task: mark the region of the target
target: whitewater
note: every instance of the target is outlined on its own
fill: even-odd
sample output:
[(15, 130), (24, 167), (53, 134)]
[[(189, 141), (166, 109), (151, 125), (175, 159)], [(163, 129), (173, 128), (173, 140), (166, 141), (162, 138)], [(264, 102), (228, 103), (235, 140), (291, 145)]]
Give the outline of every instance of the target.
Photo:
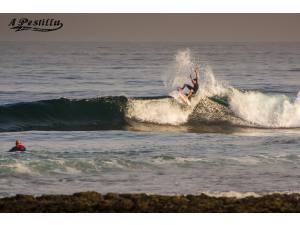
[[(129, 117), (133, 117), (145, 122), (152, 122), (162, 124), (167, 124), (178, 125), (187, 123), (190, 117), (197, 117), (195, 108), (199, 108), (200, 104), (203, 112), (207, 108), (208, 114), (197, 120), (206, 120), (212, 122), (211, 118), (215, 116), (216, 110), (223, 112), (222, 119), (235, 125), (254, 126), (269, 128), (291, 128), (300, 126), (300, 91), (295, 99), (285, 95), (278, 95), (262, 93), (257, 91), (241, 91), (235, 88), (223, 84), (216, 79), (210, 66), (198, 64), (193, 62), (190, 50), (186, 49), (178, 52), (175, 58), (175, 64), (173, 70), (168, 71), (169, 75), (165, 81), (167, 88), (175, 90), (183, 85), (187, 80), (187, 74), (191, 74), (196, 67), (200, 67), (200, 90), (195, 97), (191, 98), (191, 107), (182, 107), (172, 100), (163, 100), (133, 101), (130, 106), (129, 113)], [(206, 98), (215, 96), (225, 97), (228, 102), (228, 112), (221, 106), (214, 104)], [(228, 121), (228, 117), (230, 114), (239, 118), (232, 118)], [(169, 95), (176, 96), (176, 90)]]

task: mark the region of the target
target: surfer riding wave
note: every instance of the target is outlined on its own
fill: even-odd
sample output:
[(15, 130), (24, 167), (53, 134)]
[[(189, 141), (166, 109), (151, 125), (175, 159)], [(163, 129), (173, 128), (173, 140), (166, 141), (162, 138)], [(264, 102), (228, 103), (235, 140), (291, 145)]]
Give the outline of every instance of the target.
[(199, 88), (198, 80), (200, 73), (199, 74), (199, 69), (197, 66), (194, 71), (195, 73), (195, 78), (192, 78), (192, 74), (190, 74), (190, 78), (193, 86), (192, 86), (188, 84), (184, 84), (182, 88), (177, 88), (179, 89), (177, 90), (182, 92), (186, 87), (189, 91), (186, 95), (189, 100), (190, 100), (193, 95), (194, 97), (197, 92)]

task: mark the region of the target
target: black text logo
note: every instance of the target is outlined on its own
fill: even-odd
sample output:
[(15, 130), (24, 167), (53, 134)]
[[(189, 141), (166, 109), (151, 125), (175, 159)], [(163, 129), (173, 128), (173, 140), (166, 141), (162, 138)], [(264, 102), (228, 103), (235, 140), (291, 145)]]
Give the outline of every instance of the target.
[(9, 24), (8, 26), (12, 28), (9, 29), (12, 29), (16, 31), (21, 31), (28, 30), (42, 32), (48, 32), (58, 30), (62, 28), (63, 27), (63, 23), (59, 20), (55, 19), (37, 19), (31, 20), (33, 19), (24, 18), (16, 19), (18, 18), (13, 18)]

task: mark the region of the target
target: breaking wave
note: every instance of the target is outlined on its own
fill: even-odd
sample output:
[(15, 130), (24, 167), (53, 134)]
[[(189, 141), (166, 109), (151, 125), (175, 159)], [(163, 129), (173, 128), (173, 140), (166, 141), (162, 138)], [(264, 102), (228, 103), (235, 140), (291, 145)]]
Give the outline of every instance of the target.
[(223, 125), (271, 128), (291, 128), (300, 127), (300, 100), (282, 95), (269, 95), (258, 92), (243, 92), (236, 90), (232, 90), (232, 94), (226, 97), (214, 96), (209, 97), (203, 96), (198, 98), (196, 102), (192, 102), (192, 107), (186, 106), (167, 96), (163, 96), (158, 98), (127, 98), (123, 96), (105, 97), (75, 100), (65, 98), (0, 106), (0, 132), (36, 130), (105, 130), (126, 129), (136, 123), (141, 123), (146, 126), (150, 124), (176, 126), (187, 126), (196, 128), (204, 124)]
[[(170, 65), (170, 69), (162, 77), (167, 90), (171, 91), (168, 96), (152, 97), (140, 97), (130, 98), (123, 96), (112, 96), (87, 99), (68, 99), (64, 98), (38, 101), (34, 102), (23, 102), (14, 104), (0, 105), (0, 132), (35, 130), (105, 130), (124, 129), (141, 124), (148, 126), (155, 124), (161, 126), (175, 126), (179, 127), (186, 126), (196, 128), (204, 124), (239, 126), (270, 128), (293, 128), (300, 127), (300, 94), (296, 97), (289, 96), (282, 94), (270, 94), (257, 91), (241, 91), (217, 80), (210, 66), (202, 65), (194, 60), (189, 50), (178, 51), (174, 61), (174, 65)], [(189, 81), (187, 74), (192, 74), (195, 67), (200, 68), (199, 89), (198, 94), (191, 99), (191, 106), (184, 105), (176, 95), (176, 89)]]

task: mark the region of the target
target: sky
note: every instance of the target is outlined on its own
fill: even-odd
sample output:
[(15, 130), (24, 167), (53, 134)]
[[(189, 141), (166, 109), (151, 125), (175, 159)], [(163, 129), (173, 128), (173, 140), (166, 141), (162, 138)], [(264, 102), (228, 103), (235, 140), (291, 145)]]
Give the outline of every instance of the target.
[[(0, 14), (0, 41), (124, 41), (141, 42), (145, 41), (190, 42), (213, 42), (222, 41), (226, 42), (277, 41), (300, 41), (300, 14)], [(56, 31), (46, 32), (38, 32), (29, 30), (16, 32), (8, 26), (10, 22), (13, 18), (44, 19), (59, 19), (63, 24), (62, 28)]]

